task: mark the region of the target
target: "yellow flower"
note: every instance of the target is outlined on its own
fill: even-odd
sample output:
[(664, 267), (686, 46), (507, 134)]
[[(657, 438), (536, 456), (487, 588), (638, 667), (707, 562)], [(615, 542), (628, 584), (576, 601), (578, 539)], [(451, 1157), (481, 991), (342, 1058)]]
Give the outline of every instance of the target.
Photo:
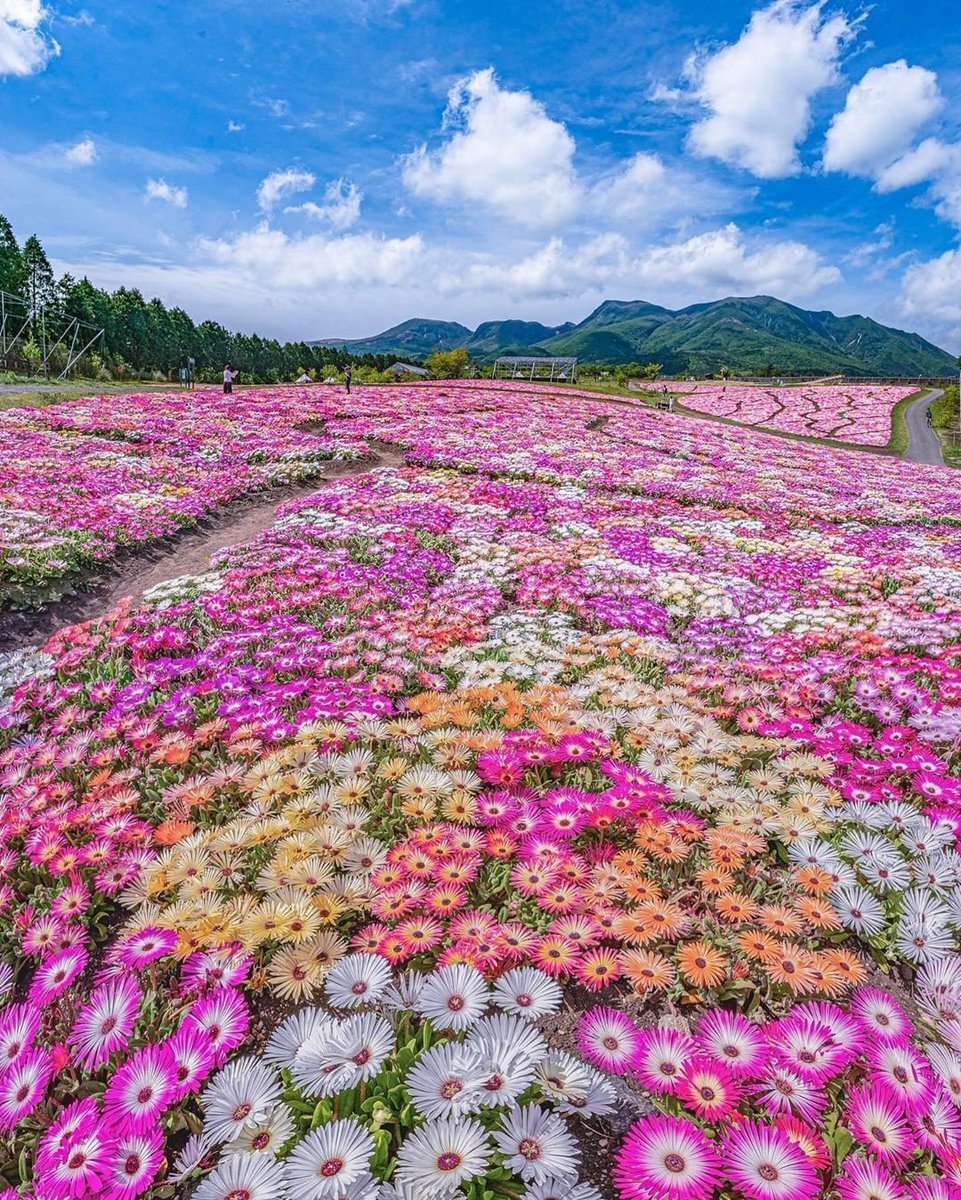
[(279, 950), (272, 958), (267, 971), (267, 985), (271, 992), (283, 999), (297, 1002), (310, 998), (318, 988), (322, 980), (323, 973), (321, 968), (306, 948), (296, 947)]

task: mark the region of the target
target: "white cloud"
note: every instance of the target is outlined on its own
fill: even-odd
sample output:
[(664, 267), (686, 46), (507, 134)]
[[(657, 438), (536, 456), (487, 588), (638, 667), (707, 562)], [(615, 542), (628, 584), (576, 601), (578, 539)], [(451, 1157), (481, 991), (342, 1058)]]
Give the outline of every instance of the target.
[(227, 126), (227, 131), (233, 133), (244, 131), (246, 127), (244, 123), (232, 120), (229, 120)]
[(444, 145), (433, 153), (424, 144), (404, 160), (403, 180), (413, 193), (437, 201), (461, 201), (484, 207), (521, 226), (534, 227), (556, 226), (574, 215), (580, 203), (581, 191), (573, 164), (575, 143), (565, 125), (550, 118), (543, 106), (528, 91), (511, 91), (501, 87), (491, 67), (458, 81), (449, 92), (443, 128), (451, 133)]
[(84, 138), (66, 150), (64, 157), (67, 163), (76, 166), (89, 166), (97, 161), (98, 155), (96, 143), (90, 138)]
[(755, 12), (739, 40), (704, 58), (691, 58), (686, 69), (693, 95), (711, 114), (694, 124), (688, 143), (695, 154), (745, 168), (761, 178), (780, 178), (801, 172), (798, 148), (810, 131), (812, 97), (835, 81), (841, 49), (858, 27), (841, 14), (825, 17), (822, 3), (803, 5), (794, 0), (778, 0), (772, 6)]
[(62, 15), (59, 19), (63, 20), (66, 25), (77, 27), (89, 27), (95, 25), (95, 19), (87, 10), (83, 9), (72, 15)]
[(188, 201), (188, 190), (184, 187), (180, 187), (169, 184), (164, 178), (158, 179), (148, 179), (145, 191), (145, 197), (147, 201), (157, 200), (167, 203), (176, 208), (186, 208)]
[(595, 179), (590, 189), (586, 210), (593, 216), (635, 231), (643, 228), (648, 230), (695, 215), (729, 214), (742, 208), (752, 194), (703, 177), (682, 163), (668, 165), (659, 155), (641, 151), (612, 171)]
[(626, 239), (618, 234), (605, 234), (573, 247), (557, 236), (533, 254), (514, 262), (476, 262), (466, 272), (444, 271), (439, 286), (445, 291), (504, 288), (510, 296), (531, 297), (575, 296), (588, 290), (599, 293), (613, 285), (630, 289), (633, 295), (655, 295), (669, 303), (735, 294), (768, 293), (798, 301), (842, 280), (839, 268), (825, 263), (813, 248), (791, 239), (748, 244), (737, 224), (730, 225), (680, 241), (658, 244), (633, 255)]
[(343, 231), (357, 223), (360, 217), (363, 196), (357, 185), (342, 178), (329, 183), (325, 191), (322, 205), (309, 200), (301, 205), (286, 208), (285, 212), (301, 212), (313, 219), (325, 222), (337, 231)]
[(827, 132), (823, 162), (825, 169), (871, 178), (875, 178), (908, 150), (920, 129), (940, 111), (944, 104), (935, 73), (922, 67), (911, 66), (903, 59), (870, 70), (848, 92), (844, 109), (835, 115)]
[(957, 284), (961, 274), (961, 247), (946, 252), (934, 259), (913, 265), (906, 270), (903, 277), (901, 295), (901, 306), (907, 316), (921, 321), (933, 330), (932, 336), (943, 336), (956, 348), (961, 348), (961, 290)]
[(263, 180), (258, 189), (257, 195), (260, 208), (266, 211), (271, 209), (282, 199), (292, 194), (311, 190), (316, 182), (316, 176), (308, 171), (296, 169), (275, 170)]
[(198, 244), (198, 250), (216, 264), (229, 266), (243, 275), (280, 288), (311, 288), (319, 286), (363, 284), (398, 285), (416, 272), (424, 254), (424, 245), (419, 235), (403, 238), (378, 237), (372, 234), (357, 234), (335, 237), (319, 234), (292, 237), (265, 224), (232, 238), (216, 240), (202, 239)]
[(52, 58), (60, 54), (59, 44), (41, 30), (41, 26), (49, 19), (50, 13), (39, 0), (0, 0), (0, 77), (9, 76), (25, 77), (42, 71)]

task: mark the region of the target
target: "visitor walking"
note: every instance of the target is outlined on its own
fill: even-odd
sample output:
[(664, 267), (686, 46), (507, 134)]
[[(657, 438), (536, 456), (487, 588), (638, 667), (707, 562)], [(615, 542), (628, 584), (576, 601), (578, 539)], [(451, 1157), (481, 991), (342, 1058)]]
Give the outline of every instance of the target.
[(930, 405), (926, 410), (926, 423), (929, 428), (933, 425), (932, 411)]
[(231, 366), (228, 362), (225, 366), (223, 374), (223, 393), (226, 395), (232, 394), (233, 381), (238, 377), (239, 371), (231, 370)]
[(346, 394), (349, 395), (351, 391), (352, 371), (350, 365), (345, 368), (344, 374)]

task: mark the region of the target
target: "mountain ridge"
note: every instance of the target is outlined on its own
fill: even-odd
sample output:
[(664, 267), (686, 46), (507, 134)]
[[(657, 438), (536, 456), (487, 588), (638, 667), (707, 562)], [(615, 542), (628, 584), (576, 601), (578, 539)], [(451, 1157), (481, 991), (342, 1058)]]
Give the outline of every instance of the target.
[(953, 355), (915, 333), (887, 326), (858, 314), (841, 318), (828, 310), (806, 310), (767, 295), (748, 297), (730, 297), (671, 310), (644, 300), (604, 300), (583, 321), (556, 326), (513, 319), (482, 322), (474, 331), (457, 323), (414, 317), (368, 339), (320, 339), (314, 343), (343, 347), (355, 354), (370, 353), (424, 358), (434, 351), (465, 347), (476, 359), (489, 360), (506, 353), (576, 356), (582, 360), (610, 364), (658, 361), (666, 373), (714, 373), (724, 366), (734, 371), (796, 373), (842, 373), (854, 375), (947, 375), (958, 369)]

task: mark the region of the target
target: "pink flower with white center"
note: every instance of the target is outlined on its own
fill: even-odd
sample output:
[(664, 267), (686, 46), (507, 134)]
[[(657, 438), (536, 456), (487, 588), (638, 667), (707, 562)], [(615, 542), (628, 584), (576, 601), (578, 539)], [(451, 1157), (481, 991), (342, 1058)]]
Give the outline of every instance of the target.
[(22, 1119), (35, 1109), (43, 1100), (53, 1073), (52, 1056), (46, 1048), (35, 1047), (22, 1054), (0, 1074), (0, 1134), (14, 1129)]
[(906, 1113), (915, 1113), (927, 1107), (933, 1092), (930, 1065), (908, 1042), (868, 1046), (868, 1054), (876, 1078), (898, 1102)]
[(690, 1036), (677, 1030), (666, 1028), (642, 1029), (639, 1034), (639, 1044), (634, 1061), (634, 1065), (643, 1084), (655, 1092), (675, 1095), (687, 1064), (696, 1052), (695, 1043)]
[(24, 1004), (13, 1004), (0, 1012), (0, 1072), (5, 1069), (33, 1046), (41, 1025), (41, 1013), (38, 1008)]
[(710, 1200), (721, 1177), (721, 1165), (714, 1147), (699, 1127), (689, 1120), (658, 1114), (642, 1118), (631, 1127), (616, 1157), (614, 1169), (614, 1179), (622, 1200), (649, 1200), (652, 1196), (662, 1200)]
[(756, 1100), (772, 1115), (785, 1113), (796, 1116), (810, 1124), (817, 1124), (827, 1104), (827, 1099), (822, 1088), (789, 1068), (775, 1062), (771, 1064), (763, 1074), (755, 1091)]
[(842, 1200), (906, 1200), (906, 1194), (902, 1185), (892, 1173), (884, 1166), (871, 1159), (852, 1156), (845, 1160), (843, 1171), (836, 1181), (836, 1186)]
[(77, 947), (56, 953), (39, 966), (32, 980), (29, 995), (30, 1001), (42, 1008), (64, 993), (81, 973), (86, 965), (88, 959), (87, 950)]
[(142, 999), (142, 992), (135, 978), (124, 976), (96, 989), (81, 1010), (68, 1039), (78, 1065), (94, 1070), (106, 1062), (115, 1051), (125, 1048), (139, 1012)]
[(581, 1017), (578, 1024), (578, 1040), (581, 1051), (592, 1063), (615, 1074), (623, 1074), (634, 1065), (642, 1044), (642, 1032), (635, 1022), (623, 1012), (602, 1006), (593, 1009)]
[(908, 1126), (897, 1100), (886, 1087), (866, 1085), (853, 1090), (849, 1102), (850, 1130), (869, 1152), (882, 1161), (896, 1167), (903, 1163), (914, 1150), (915, 1138)]
[(704, 1053), (727, 1065), (728, 1069), (737, 1077), (741, 1078), (757, 1073), (768, 1056), (766, 1041), (758, 1026), (740, 1014), (716, 1009), (706, 1013), (697, 1026), (696, 1041)]
[(111, 1078), (104, 1095), (104, 1109), (106, 1117), (118, 1128), (139, 1131), (147, 1130), (156, 1123), (172, 1100), (176, 1090), (176, 1075), (173, 1061), (167, 1045), (146, 1045), (135, 1053)]
[(854, 992), (850, 999), (850, 1009), (851, 1013), (870, 1037), (889, 1043), (897, 1042), (909, 1037), (912, 1030), (910, 1019), (901, 1005), (885, 992), (872, 988), (861, 988)]
[(110, 1177), (114, 1138), (111, 1130), (101, 1125), (87, 1125), (65, 1146), (57, 1157), (41, 1167), (38, 1162), (37, 1179), (39, 1193), (69, 1200), (79, 1200), (83, 1197), (98, 1196)]
[(184, 1025), (165, 1043), (173, 1065), (175, 1085), (171, 1102), (176, 1103), (198, 1090), (214, 1067), (214, 1048), (206, 1032), (194, 1025)]
[(817, 1176), (806, 1155), (780, 1128), (753, 1121), (745, 1121), (734, 1128), (724, 1139), (722, 1151), (725, 1175), (751, 1200), (793, 1200), (818, 1195), (819, 1187)]
[(137, 1196), (146, 1191), (156, 1176), (164, 1157), (164, 1137), (159, 1128), (141, 1133), (122, 1133), (112, 1147), (109, 1163), (109, 1183), (114, 1187), (121, 1198)]
[(244, 1041), (249, 1023), (249, 1012), (247, 1002), (243, 994), (232, 989), (220, 989), (197, 1000), (184, 1018), (181, 1028), (196, 1027), (205, 1032), (213, 1049), (215, 1066), (223, 1066), (232, 1051)]

